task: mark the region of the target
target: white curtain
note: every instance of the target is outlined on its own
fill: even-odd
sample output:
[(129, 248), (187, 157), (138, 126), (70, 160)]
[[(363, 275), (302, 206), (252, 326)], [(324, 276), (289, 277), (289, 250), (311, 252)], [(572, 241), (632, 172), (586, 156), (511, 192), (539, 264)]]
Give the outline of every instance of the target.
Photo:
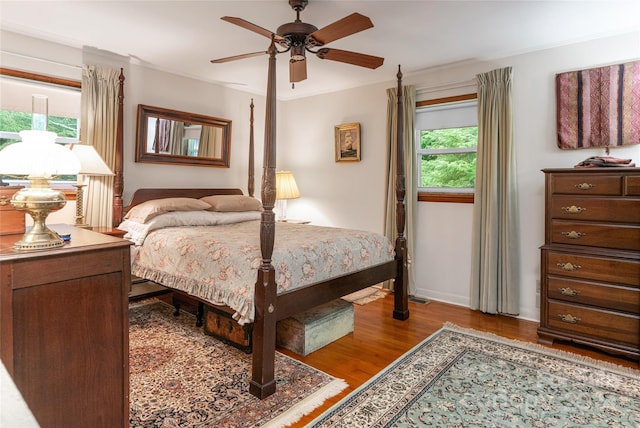
[[(115, 169), (116, 141), (118, 108), (119, 70), (105, 68), (89, 65), (84, 65), (82, 73), (81, 111), (81, 127), (80, 138), (82, 143), (92, 145), (101, 156), (112, 171)], [(86, 207), (85, 211), (86, 223), (92, 226), (110, 227), (112, 223), (113, 185), (113, 176), (90, 177), (85, 196)]]
[[(409, 295), (415, 294), (415, 285), (413, 261), (415, 244), (415, 228), (417, 193), (417, 188), (415, 168), (416, 162), (416, 151), (414, 142), (415, 128), (415, 115), (416, 107), (414, 86), (402, 86), (403, 118), (404, 140), (398, 143), (403, 144), (405, 172), (405, 185), (406, 189), (405, 198), (405, 235), (407, 242), (407, 253), (408, 275), (407, 282)], [(397, 135), (396, 131), (397, 107), (397, 88), (390, 88), (386, 90), (388, 95), (387, 118), (387, 139), (388, 155), (386, 191), (385, 234), (394, 244), (397, 232), (396, 223), (396, 185)], [(392, 283), (388, 281), (384, 283), (384, 288), (392, 288)]]
[(471, 281), (470, 307), (491, 314), (499, 313), (517, 315), (519, 311), (519, 261), (520, 257), (517, 218), (517, 199), (515, 150), (513, 138), (512, 101), (512, 68), (508, 67), (478, 75), (478, 142), (473, 220)]
[(222, 158), (221, 148), (223, 144), (218, 140), (221, 135), (218, 129), (211, 126), (207, 126), (203, 125), (202, 127), (199, 141), (198, 152), (198, 157), (206, 157), (219, 159)]

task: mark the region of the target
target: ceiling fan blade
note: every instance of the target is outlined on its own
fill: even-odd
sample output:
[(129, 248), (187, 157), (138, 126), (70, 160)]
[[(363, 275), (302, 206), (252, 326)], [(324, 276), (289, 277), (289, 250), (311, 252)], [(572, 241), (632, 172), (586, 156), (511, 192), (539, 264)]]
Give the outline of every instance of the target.
[(224, 16), (220, 18), (225, 21), (239, 26), (271, 39), (272, 35), (274, 36), (274, 40), (279, 43), (284, 41), (283, 37), (276, 34), (272, 31), (266, 29), (243, 19), (238, 17)]
[(262, 51), (258, 52), (256, 52), (244, 54), (233, 56), (222, 58), (216, 59), (209, 61), (212, 63), (223, 63), (232, 61), (242, 59), (258, 56), (266, 54), (268, 52)]
[(373, 23), (369, 18), (358, 13), (354, 13), (350, 15), (324, 27), (315, 31), (308, 36), (311, 37), (317, 42), (317, 46), (321, 46), (336, 40), (364, 30), (373, 27)]
[(306, 60), (290, 60), (290, 82), (294, 83), (299, 82), (307, 78), (307, 71)]
[(382, 65), (384, 61), (384, 58), (344, 50), (329, 48), (321, 48), (316, 54), (318, 58), (351, 64), (372, 69), (376, 69)]

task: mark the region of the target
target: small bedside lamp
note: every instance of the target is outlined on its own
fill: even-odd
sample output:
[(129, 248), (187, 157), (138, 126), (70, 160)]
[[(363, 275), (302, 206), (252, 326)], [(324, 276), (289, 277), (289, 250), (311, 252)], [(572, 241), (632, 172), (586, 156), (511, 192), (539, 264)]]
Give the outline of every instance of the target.
[(63, 245), (63, 240), (53, 231), (46, 226), (45, 220), (49, 213), (65, 206), (66, 200), (63, 193), (50, 188), (50, 181), (53, 175), (76, 175), (80, 168), (79, 161), (68, 149), (55, 143), (56, 133), (47, 131), (47, 96), (33, 95), (33, 107), (32, 130), (23, 131), (19, 133), (22, 141), (8, 146), (0, 151), (0, 174), (22, 176), (27, 176), (29, 180), (29, 187), (21, 189), (12, 196), (11, 203), (16, 209), (27, 211), (33, 219), (34, 224), (13, 247), (18, 250), (37, 250), (58, 247)]
[(72, 144), (70, 147), (71, 152), (77, 157), (80, 163), (80, 171), (78, 172), (76, 184), (76, 217), (74, 227), (88, 228), (91, 226), (85, 223), (84, 206), (84, 191), (86, 176), (113, 176), (114, 174), (106, 164), (102, 158), (98, 153), (93, 146), (84, 144)]
[(276, 172), (276, 200), (281, 204), (281, 220), (286, 222), (287, 216), (287, 200), (298, 198), (300, 197), (300, 193), (293, 175), (290, 171), (282, 171), (280, 172)]

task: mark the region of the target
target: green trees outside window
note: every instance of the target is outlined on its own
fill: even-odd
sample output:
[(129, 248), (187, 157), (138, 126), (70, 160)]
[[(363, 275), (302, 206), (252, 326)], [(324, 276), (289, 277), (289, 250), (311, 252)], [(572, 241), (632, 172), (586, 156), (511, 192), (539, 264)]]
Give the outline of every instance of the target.
[(439, 189), (449, 188), (460, 189), (474, 188), (475, 182), (476, 154), (478, 131), (477, 126), (467, 127), (430, 130), (420, 130), (420, 145), (419, 156), (420, 176), (419, 187)]

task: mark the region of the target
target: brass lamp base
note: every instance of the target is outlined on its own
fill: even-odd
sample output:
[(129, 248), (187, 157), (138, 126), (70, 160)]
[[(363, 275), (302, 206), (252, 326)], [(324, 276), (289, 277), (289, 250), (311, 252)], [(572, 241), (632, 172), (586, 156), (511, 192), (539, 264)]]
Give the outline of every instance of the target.
[(14, 244), (14, 249), (19, 250), (37, 250), (53, 248), (62, 246), (64, 242), (57, 233), (48, 228), (45, 221), (50, 212), (58, 210), (65, 206), (66, 202), (64, 194), (49, 187), (49, 179), (40, 177), (30, 179), (30, 187), (22, 189), (14, 194), (11, 200), (12, 205), (18, 210), (23, 210), (28, 212), (33, 219), (34, 224), (30, 230), (26, 232), (20, 240)]

